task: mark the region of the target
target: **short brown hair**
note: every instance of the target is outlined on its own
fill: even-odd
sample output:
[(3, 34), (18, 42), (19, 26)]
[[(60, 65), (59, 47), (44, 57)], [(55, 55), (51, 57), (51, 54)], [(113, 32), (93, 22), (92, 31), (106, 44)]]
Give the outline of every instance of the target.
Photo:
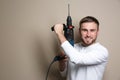
[(99, 30), (99, 22), (95, 17), (91, 16), (87, 16), (82, 19), (81, 20), (79, 23), (81, 29), (81, 25), (82, 23), (91, 22), (95, 22), (97, 25)]

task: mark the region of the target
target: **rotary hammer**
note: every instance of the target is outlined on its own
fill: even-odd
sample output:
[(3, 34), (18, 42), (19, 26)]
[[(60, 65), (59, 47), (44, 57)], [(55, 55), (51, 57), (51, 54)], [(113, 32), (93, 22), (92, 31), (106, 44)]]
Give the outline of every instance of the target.
[[(72, 24), (72, 19), (70, 15), (70, 7), (68, 3), (68, 15), (66, 20), (66, 24), (67, 25), (63, 24), (64, 35), (71, 45), (74, 46), (74, 29), (73, 31), (74, 26)], [(60, 57), (62, 56), (56, 56), (54, 59), (54, 61), (58, 61), (64, 59), (64, 56)], [(51, 30), (54, 31), (54, 25), (52, 28), (51, 26)]]

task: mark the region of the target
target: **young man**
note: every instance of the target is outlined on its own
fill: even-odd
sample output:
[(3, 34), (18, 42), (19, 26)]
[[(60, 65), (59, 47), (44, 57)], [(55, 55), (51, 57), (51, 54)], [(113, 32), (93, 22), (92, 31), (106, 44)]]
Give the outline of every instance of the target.
[[(56, 24), (54, 28), (58, 38), (60, 40), (61, 46), (63, 49), (65, 53), (64, 54), (62, 53), (63, 56), (65, 54), (67, 56), (66, 59), (59, 61), (59, 65), (61, 73), (64, 73), (66, 70), (67, 76), (67, 80), (102, 80), (103, 76), (103, 75), (108, 58), (108, 50), (103, 46), (100, 43), (96, 42), (97, 36), (98, 36), (99, 28), (99, 23), (97, 19), (91, 16), (86, 16), (88, 17), (84, 17), (80, 22), (80, 26), (79, 30), (80, 38), (81, 42), (74, 45), (74, 47), (68, 42), (64, 35), (63, 30), (63, 25), (61, 24)], [(68, 56), (68, 61), (66, 61), (66, 60)], [(66, 65), (66, 62), (68, 62), (68, 65)]]

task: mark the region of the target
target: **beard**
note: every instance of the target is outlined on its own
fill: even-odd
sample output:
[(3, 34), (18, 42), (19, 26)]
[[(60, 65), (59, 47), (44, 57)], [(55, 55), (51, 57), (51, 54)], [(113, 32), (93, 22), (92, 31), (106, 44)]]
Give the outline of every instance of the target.
[(96, 42), (96, 38), (94, 39), (90, 37), (85, 37), (85, 39), (81, 38), (82, 45), (86, 47)]

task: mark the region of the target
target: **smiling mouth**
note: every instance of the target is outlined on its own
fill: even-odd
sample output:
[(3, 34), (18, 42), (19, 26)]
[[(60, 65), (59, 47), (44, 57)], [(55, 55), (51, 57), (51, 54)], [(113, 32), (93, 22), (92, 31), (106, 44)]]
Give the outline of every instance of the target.
[(87, 41), (92, 39), (90, 38), (86, 38)]
[(91, 37), (86, 37), (84, 38), (88, 41), (92, 39)]

